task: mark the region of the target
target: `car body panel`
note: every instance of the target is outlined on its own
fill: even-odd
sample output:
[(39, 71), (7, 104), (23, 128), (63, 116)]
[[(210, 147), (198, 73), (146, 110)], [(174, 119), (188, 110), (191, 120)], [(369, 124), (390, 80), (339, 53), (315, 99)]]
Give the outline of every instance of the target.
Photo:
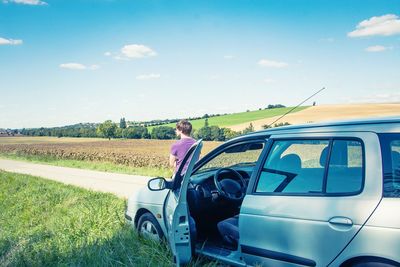
[(363, 257), (372, 257), (388, 259), (398, 263), (400, 267), (400, 218), (399, 214), (400, 200), (399, 198), (383, 198), (375, 211), (362, 229), (351, 242), (330, 266), (339, 266), (344, 262), (351, 259)]
[(167, 231), (165, 227), (163, 215), (163, 205), (166, 197), (168, 193), (168, 190), (157, 191), (153, 191), (149, 190), (147, 186), (143, 187), (130, 197), (128, 199), (126, 214), (132, 219), (131, 223), (135, 224), (139, 218), (137, 217), (138, 211), (143, 210), (150, 211), (148, 212), (152, 213), (157, 220), (165, 236), (167, 235)]
[[(319, 266), (327, 266), (346, 245), (359, 230), (372, 213), (378, 204), (382, 193), (382, 181), (373, 177), (382, 177), (379, 140), (375, 133), (361, 132), (354, 132), (350, 135), (346, 133), (323, 133), (272, 135), (269, 140), (284, 138), (288, 139), (307, 138), (318, 139), (326, 137), (345, 138), (358, 138), (369, 145), (365, 147), (365, 177), (364, 190), (361, 194), (353, 196), (300, 196), (271, 194), (267, 195), (254, 193), (246, 195), (242, 205), (239, 218), (240, 238), (240, 244), (246, 248), (261, 249), (265, 250), (264, 257), (257, 257), (255, 262), (253, 254), (250, 259), (244, 252), (244, 257), (249, 263), (254, 264), (258, 262), (265, 262), (266, 266), (273, 265), (276, 259), (274, 253), (289, 259), (293, 257), (299, 257), (299, 262), (305, 263), (309, 260)], [(341, 220), (352, 220), (349, 225), (331, 223), (333, 218)], [(271, 260), (268, 255), (275, 258)], [(254, 175), (251, 179), (257, 179)], [(331, 242), (323, 242), (328, 239)]]

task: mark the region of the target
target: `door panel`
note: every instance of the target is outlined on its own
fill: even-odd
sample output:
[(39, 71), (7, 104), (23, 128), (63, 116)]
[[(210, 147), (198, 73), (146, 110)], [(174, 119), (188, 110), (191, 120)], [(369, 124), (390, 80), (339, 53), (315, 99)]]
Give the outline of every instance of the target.
[[(175, 180), (174, 184), (175, 186), (169, 193), (164, 205), (164, 216), (166, 223), (168, 234), (168, 240), (177, 265), (178, 266), (190, 262), (192, 255), (189, 216), (190, 217), (187, 200), (187, 191), (191, 174), (195, 163), (198, 161), (202, 147), (202, 141), (200, 140), (190, 148), (181, 164), (181, 166), (174, 178)], [(188, 161), (189, 161), (185, 173), (182, 173)]]
[[(327, 196), (321, 192), (309, 191), (310, 194), (305, 193), (297, 195), (282, 192), (266, 194), (251, 193), (246, 195), (242, 205), (239, 219), (240, 243), (244, 258), (248, 264), (262, 263), (266, 266), (297, 266), (301, 265), (310, 266), (327, 266), (342, 251), (352, 238), (357, 233), (376, 207), (381, 197), (382, 187), (380, 179), (382, 172), (379, 157), (379, 143), (375, 134), (371, 133), (352, 133), (349, 137), (356, 137), (363, 141), (365, 145), (364, 153), (365, 163), (365, 178), (363, 191), (359, 194), (350, 196), (333, 195)], [(350, 135), (337, 133), (334, 137), (341, 138)], [(320, 138), (321, 134), (317, 136), (310, 133), (309, 138)], [(335, 167), (340, 168), (339, 163), (335, 163)], [(270, 137), (276, 140), (279, 136)], [(294, 134), (292, 138), (299, 138)], [(331, 137), (321, 135), (325, 138)]]

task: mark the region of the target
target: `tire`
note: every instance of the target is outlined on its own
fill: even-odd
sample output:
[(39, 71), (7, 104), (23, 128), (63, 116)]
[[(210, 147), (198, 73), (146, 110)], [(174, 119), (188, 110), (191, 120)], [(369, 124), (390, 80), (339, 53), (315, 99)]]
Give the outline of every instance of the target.
[(374, 261), (370, 262), (358, 262), (351, 265), (351, 267), (395, 267), (400, 265), (394, 265), (390, 263)]
[(158, 222), (154, 216), (151, 213), (147, 212), (140, 216), (139, 220), (138, 221), (137, 230), (139, 234), (140, 235), (144, 237), (158, 242), (163, 240), (164, 239), (164, 235), (162, 230)]

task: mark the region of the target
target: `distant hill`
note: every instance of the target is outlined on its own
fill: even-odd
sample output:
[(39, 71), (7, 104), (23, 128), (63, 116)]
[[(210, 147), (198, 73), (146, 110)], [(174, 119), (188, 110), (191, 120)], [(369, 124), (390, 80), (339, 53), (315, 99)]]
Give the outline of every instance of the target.
[[(307, 123), (340, 120), (374, 117), (395, 116), (400, 116), (400, 103), (391, 103), (385, 104), (379, 103), (381, 104), (353, 104), (331, 105), (325, 105), (313, 106), (295, 113), (291, 113), (279, 121), (280, 123), (287, 122), (291, 124), (302, 124)], [(278, 118), (278, 115), (274, 117), (268, 117), (260, 119), (255, 119), (247, 122), (229, 126), (232, 130), (239, 131), (245, 129), (251, 121), (256, 131), (257, 130), (263, 129), (262, 125), (268, 125)]]
[[(208, 118), (208, 122), (210, 126), (215, 125), (221, 127), (229, 127), (237, 125), (247, 125), (244, 128), (248, 127), (250, 122), (262, 119), (269, 118), (276, 116), (280, 116), (293, 108), (291, 107), (287, 107), (283, 108), (275, 108), (252, 111), (245, 112), (235, 113), (224, 115), (215, 116)], [(190, 120), (192, 124), (194, 129), (198, 129), (204, 126), (205, 122), (205, 117), (204, 119)], [(296, 108), (293, 112), (295, 113), (303, 110), (308, 108), (308, 106), (303, 106), (305, 107), (300, 107)], [(168, 124), (164, 124), (161, 126), (175, 127), (175, 123), (170, 123)], [(149, 131), (153, 128), (158, 126), (151, 126), (147, 127)]]

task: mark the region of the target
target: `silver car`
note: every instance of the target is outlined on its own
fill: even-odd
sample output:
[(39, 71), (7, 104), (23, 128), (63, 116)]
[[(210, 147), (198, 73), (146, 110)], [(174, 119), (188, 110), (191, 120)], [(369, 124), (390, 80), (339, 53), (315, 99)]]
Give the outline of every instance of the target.
[(283, 127), (248, 134), (226, 142), (199, 160), (202, 144), (201, 140), (190, 148), (181, 166), (186, 165), (186, 172), (182, 166), (172, 180), (157, 178), (150, 180), (148, 186), (129, 198), (126, 217), (141, 234), (157, 240), (162, 239), (168, 240), (178, 266), (189, 262), (195, 253), (236, 266), (400, 266), (400, 118), (389, 118), (376, 120), (353, 121)]

